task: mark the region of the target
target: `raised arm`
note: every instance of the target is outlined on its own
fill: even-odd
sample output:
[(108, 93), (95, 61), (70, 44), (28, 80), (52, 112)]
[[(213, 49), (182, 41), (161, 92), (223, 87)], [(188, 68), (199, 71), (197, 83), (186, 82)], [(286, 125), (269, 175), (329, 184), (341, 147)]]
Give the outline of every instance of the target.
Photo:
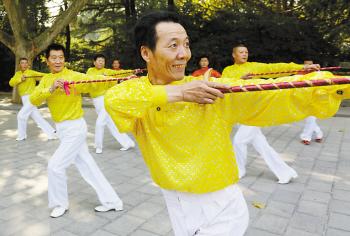
[(213, 104), (217, 98), (225, 96), (217, 89), (229, 88), (226, 85), (213, 82), (198, 80), (176, 85), (153, 85), (149, 82), (147, 77), (143, 77), (139, 79), (128, 81), (109, 89), (105, 95), (105, 105), (106, 109), (113, 119), (121, 132), (131, 132), (135, 130), (136, 120), (144, 116), (147, 110), (152, 108), (156, 109), (160, 105), (168, 103), (185, 101), (188, 102), (194, 102), (204, 104)]
[(22, 78), (22, 77), (19, 72), (16, 72), (14, 76), (10, 79), (9, 84), (11, 87), (14, 87), (23, 81)]
[(38, 86), (36, 86), (33, 92), (30, 96), (30, 101), (33, 105), (38, 106), (45, 102), (48, 97), (52, 95), (50, 94), (55, 90), (52, 90), (52, 84), (51, 84), (43, 77)]
[[(224, 99), (217, 104), (221, 112), (224, 119), (231, 124), (237, 123), (256, 126), (266, 126), (275, 125), (297, 121), (311, 115), (321, 118), (325, 118), (333, 116), (339, 108), (342, 99), (350, 98), (350, 85), (335, 85), (333, 86), (300, 88), (281, 90), (277, 90), (253, 92), (245, 92), (233, 94), (226, 94)], [(335, 77), (329, 72), (315, 72), (302, 76), (298, 76), (282, 77), (278, 79), (260, 80), (234, 80), (227, 78), (217, 79), (214, 81), (219, 81), (233, 86), (249, 84), (258, 84), (282, 82), (327, 78)]]

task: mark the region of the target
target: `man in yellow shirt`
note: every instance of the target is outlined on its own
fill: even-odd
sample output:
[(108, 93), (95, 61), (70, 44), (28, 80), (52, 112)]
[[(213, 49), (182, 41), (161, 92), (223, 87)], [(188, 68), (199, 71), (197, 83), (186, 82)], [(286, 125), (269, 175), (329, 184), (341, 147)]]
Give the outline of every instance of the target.
[[(349, 86), (334, 86), (319, 88), (293, 89), (287, 90), (230, 94), (224, 95), (219, 89), (226, 89), (230, 86), (252, 83), (257, 84), (266, 83), (266, 80), (236, 80), (232, 78), (211, 78), (207, 81), (197, 77), (184, 76), (187, 63), (191, 56), (188, 35), (175, 14), (168, 12), (155, 12), (140, 18), (135, 27), (135, 44), (147, 66), (148, 75), (135, 80), (129, 80), (109, 89), (105, 95), (105, 107), (121, 132), (132, 132), (136, 138), (153, 180), (160, 186), (166, 202), (173, 229), (176, 236), (210, 235), (233, 236), (243, 236), (248, 224), (248, 209), (241, 191), (237, 185), (238, 179), (238, 171), (230, 138), (230, 133), (234, 124), (239, 123), (250, 125), (275, 125), (299, 120), (311, 114), (321, 117), (332, 116), (337, 110), (342, 99), (349, 97)], [(298, 80), (311, 79), (312, 75), (298, 78)], [(288, 77), (282, 81), (291, 81)], [(342, 93), (336, 92), (342, 89)]]
[[(262, 157), (270, 169), (276, 176), (278, 179), (278, 183), (282, 184), (286, 184), (298, 176), (295, 170), (289, 166), (282, 160), (280, 156), (268, 143), (264, 135), (259, 127), (254, 126), (240, 125), (234, 137), (233, 142), (235, 154), (239, 171), (239, 177), (241, 178), (246, 174), (247, 146), (250, 142), (255, 149)], [(248, 58), (249, 54), (246, 46), (242, 44), (233, 47), (232, 55), (234, 62), (234, 64), (225, 68), (222, 75), (224, 77), (228, 77), (240, 79), (249, 79), (254, 78), (249, 74), (256, 73), (271, 73), (295, 70), (300, 70), (304, 68), (309, 69), (318, 69), (320, 65), (300, 65), (293, 63), (269, 63), (271, 64), (254, 62), (248, 62)], [(289, 74), (273, 74), (267, 75), (264, 77), (276, 77), (285, 76)]]
[[(113, 137), (120, 143), (122, 147), (120, 150), (125, 151), (135, 146), (135, 144), (131, 138), (126, 134), (121, 134), (116, 127), (108, 113), (106, 111), (104, 105), (104, 95), (108, 88), (115, 85), (117, 82), (110, 82), (100, 86), (95, 90), (90, 92), (90, 95), (93, 101), (94, 106), (98, 116), (96, 121), (95, 132), (95, 143), (96, 153), (98, 154), (102, 153), (103, 145), (104, 127), (105, 129), (106, 124), (108, 128)], [(122, 74), (125, 78), (125, 76), (129, 75), (124, 73), (130, 72), (132, 75), (132, 71), (122, 70), (115, 71), (115, 70), (105, 68), (105, 56), (102, 54), (98, 54), (94, 56), (94, 67), (88, 69), (86, 75), (113, 75)]]
[(111, 210), (119, 211), (123, 209), (123, 203), (104, 176), (96, 164), (88, 149), (86, 141), (87, 129), (86, 123), (83, 117), (82, 100), (81, 93), (87, 93), (94, 90), (103, 83), (88, 83), (75, 85), (73, 94), (67, 96), (63, 89), (63, 80), (73, 81), (99, 78), (103, 79), (103, 76), (96, 76), (92, 77), (84, 74), (69, 70), (64, 66), (65, 58), (64, 54), (65, 50), (63, 46), (58, 44), (51, 44), (46, 51), (47, 64), (51, 72), (44, 76), (30, 97), (30, 101), (35, 105), (39, 105), (46, 101), (48, 105), (52, 118), (56, 125), (57, 133), (61, 143), (49, 161), (48, 166), (48, 189), (49, 207), (53, 209), (50, 216), (54, 218), (62, 216), (68, 210), (68, 198), (66, 168), (73, 164), (75, 165), (84, 179), (93, 187), (97, 194), (101, 205), (96, 207), (95, 211), (103, 212)]
[(27, 137), (27, 123), (29, 115), (43, 131), (47, 135), (48, 139), (55, 139), (55, 131), (52, 127), (41, 115), (36, 106), (32, 105), (29, 100), (29, 96), (33, 91), (36, 85), (36, 81), (39, 81), (44, 74), (44, 73), (39, 72), (29, 69), (28, 58), (20, 58), (19, 62), (19, 66), (20, 70), (16, 72), (14, 76), (10, 79), (9, 84), (12, 88), (13, 87), (17, 86), (18, 92), (21, 97), (22, 103), (23, 105), (19, 112), (17, 116), (18, 130), (18, 135), (16, 140), (19, 141), (25, 140)]

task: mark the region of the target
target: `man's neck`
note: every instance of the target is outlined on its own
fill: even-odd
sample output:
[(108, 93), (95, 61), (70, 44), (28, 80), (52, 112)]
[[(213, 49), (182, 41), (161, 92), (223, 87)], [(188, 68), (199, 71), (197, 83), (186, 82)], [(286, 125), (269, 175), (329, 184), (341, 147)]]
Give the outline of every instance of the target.
[(234, 62), (235, 65), (242, 65), (246, 63), (248, 62), (244, 62), (238, 63), (240, 62)]

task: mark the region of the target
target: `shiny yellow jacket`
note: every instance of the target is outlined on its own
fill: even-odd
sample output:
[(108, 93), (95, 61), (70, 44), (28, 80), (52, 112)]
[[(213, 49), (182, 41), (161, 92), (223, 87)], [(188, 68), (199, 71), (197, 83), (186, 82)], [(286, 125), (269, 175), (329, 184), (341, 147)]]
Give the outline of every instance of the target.
[[(90, 67), (86, 73), (88, 75), (103, 75), (116, 77), (125, 77), (131, 75), (133, 72), (133, 70), (118, 70), (118, 71), (106, 68), (98, 69), (96, 67), (92, 67), (91, 69)], [(111, 81), (113, 82), (104, 83), (95, 90), (90, 92), (90, 93), (91, 98), (95, 98), (104, 95), (107, 90), (108, 89), (118, 83), (116, 82), (118, 81)]]
[[(241, 77), (249, 73), (266, 73), (281, 72), (295, 70), (299, 70), (303, 69), (304, 65), (294, 64), (296, 63), (269, 63), (249, 62), (245, 62), (247, 63), (239, 64), (234, 64), (230, 66), (228, 66), (223, 70), (222, 77), (227, 78), (232, 78), (241, 79)], [(285, 76), (289, 75), (285, 73), (283, 74), (275, 74), (265, 75), (262, 77), (267, 78), (272, 78), (284, 76)], [(258, 77), (252, 77), (254, 78), (258, 78), (262, 76), (256, 76)]]
[[(17, 71), (14, 76), (10, 79), (9, 84), (12, 88), (13, 87), (17, 86), (18, 92), (19, 95), (22, 96), (31, 94), (33, 92), (36, 85), (36, 81), (40, 81), (41, 77), (46, 74), (32, 70), (28, 69), (23, 72), (21, 71)], [(22, 77), (23, 75), (27, 77), (24, 81), (22, 81)]]
[(34, 92), (30, 95), (30, 100), (32, 104), (38, 106), (46, 101), (49, 109), (51, 113), (52, 119), (56, 122), (61, 122), (67, 120), (74, 120), (82, 117), (84, 113), (82, 107), (82, 100), (81, 93), (88, 93), (96, 89), (100, 86), (104, 86), (104, 83), (86, 83), (82, 84), (70, 85), (71, 89), (70, 95), (66, 95), (64, 91), (60, 89), (57, 89), (51, 94), (49, 90), (56, 79), (63, 79), (67, 81), (91, 80), (94, 79), (105, 79), (105, 76), (90, 76), (64, 68), (61, 72), (57, 73), (51, 73), (44, 76), (41, 80), (39, 85), (35, 88)]
[[(276, 125), (301, 120), (308, 116), (313, 115), (322, 118), (333, 116), (337, 110), (342, 99), (349, 96), (349, 86), (330, 86), (326, 87), (257, 92), (226, 94), (223, 99), (219, 99), (213, 104), (204, 105), (195, 103), (185, 102), (168, 103), (165, 86), (157, 85), (152, 85), (147, 77), (141, 77), (140, 79), (127, 81), (108, 90), (105, 96), (105, 106), (118, 128), (122, 132), (132, 132), (138, 141), (145, 162), (150, 170), (152, 178), (161, 188), (193, 193), (206, 193), (222, 189), (238, 181), (238, 171), (230, 138), (232, 127), (237, 123), (258, 126)], [(211, 78), (211, 80), (232, 85), (255, 84), (270, 82), (302, 80), (316, 78), (333, 77), (331, 73), (322, 72), (305, 75), (281, 78), (276, 80), (237, 80), (233, 78)], [(181, 84), (200, 78), (189, 76), (173, 84)], [(336, 94), (339, 89), (345, 90), (342, 95)]]

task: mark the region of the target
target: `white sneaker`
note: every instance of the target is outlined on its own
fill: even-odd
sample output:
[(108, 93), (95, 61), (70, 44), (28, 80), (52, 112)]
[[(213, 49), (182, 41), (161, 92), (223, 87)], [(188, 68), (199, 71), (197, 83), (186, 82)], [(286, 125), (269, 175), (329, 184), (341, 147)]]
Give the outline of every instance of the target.
[(50, 136), (49, 135), (48, 140), (57, 140), (59, 138), (57, 136), (53, 135), (54, 136)]
[(67, 210), (65, 207), (59, 206), (57, 207), (55, 207), (52, 211), (50, 215), (50, 217), (55, 218), (57, 218), (65, 214)]
[(125, 147), (120, 148), (121, 151), (126, 151), (130, 149), (130, 148), (134, 148), (135, 146), (135, 144), (133, 143)]
[(280, 184), (286, 184), (290, 183), (290, 182), (292, 179), (296, 179), (298, 176), (296, 173), (291, 175), (287, 178), (285, 179), (281, 179), (277, 182)]
[(25, 137), (18, 137), (17, 136), (16, 141), (23, 141), (27, 138)]
[(120, 205), (113, 207), (109, 207), (102, 205), (96, 207), (93, 209), (97, 212), (106, 212), (114, 210), (115, 211), (122, 211), (123, 209), (123, 204), (120, 204)]
[(101, 154), (102, 152), (102, 148), (96, 148), (96, 154)]

